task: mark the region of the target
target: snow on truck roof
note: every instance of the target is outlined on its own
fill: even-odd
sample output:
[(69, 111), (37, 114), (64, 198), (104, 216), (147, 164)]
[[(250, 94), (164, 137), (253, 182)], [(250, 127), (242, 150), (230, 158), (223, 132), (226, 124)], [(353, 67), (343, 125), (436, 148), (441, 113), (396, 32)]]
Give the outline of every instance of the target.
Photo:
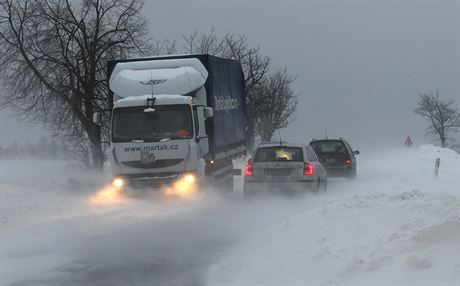
[[(154, 95), (155, 101), (155, 105), (181, 104), (190, 104), (193, 100), (190, 96), (174, 95), (166, 95)], [(114, 104), (114, 108), (142, 106), (146, 106), (148, 98), (152, 98), (152, 94), (146, 94), (148, 95), (135, 96), (124, 98), (119, 100)]]
[[(141, 56), (133, 58), (134, 59), (161, 59), (159, 58), (164, 59), (168, 58), (175, 59), (179, 57), (185, 56), (189, 56), (192, 54), (188, 53), (179, 53), (177, 54), (168, 54), (149, 56)], [(193, 54), (193, 56), (205, 56), (209, 54), (204, 53), (196, 53), (198, 54)]]
[(196, 58), (186, 58), (184, 59), (173, 59), (151, 60), (117, 63), (110, 77), (109, 85), (111, 90), (119, 97), (138, 96), (149, 94), (186, 94), (196, 90), (205, 84), (208, 76), (208, 72), (201, 62)]

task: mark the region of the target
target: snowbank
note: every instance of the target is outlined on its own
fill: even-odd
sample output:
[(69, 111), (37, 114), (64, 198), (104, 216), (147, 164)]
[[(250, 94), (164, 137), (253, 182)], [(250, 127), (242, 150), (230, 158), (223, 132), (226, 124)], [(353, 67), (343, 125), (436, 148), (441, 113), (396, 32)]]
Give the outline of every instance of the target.
[(351, 196), (347, 199), (336, 202), (330, 202), (317, 208), (305, 211), (247, 239), (223, 261), (213, 266), (210, 272), (211, 285), (236, 285), (257, 284), (261, 285), (352, 284), (408, 284), (423, 285), (455, 284), (459, 276), (459, 241), (460, 219), (458, 210), (459, 202), (457, 198), (449, 195), (442, 196), (414, 191), (409, 191), (394, 195), (381, 193)]
[[(90, 199), (105, 179), (83, 171), (69, 167), (58, 161), (0, 161), (0, 285), (143, 285), (150, 283), (161, 285), (185, 285), (207, 280), (209, 285), (293, 285), (368, 284), (457, 285), (460, 278), (460, 156), (453, 151), (428, 145), (423, 147), (386, 150), (373, 154), (361, 153), (358, 158), (358, 177), (354, 179), (331, 179), (327, 193), (297, 197), (274, 196), (248, 202), (241, 197), (241, 177), (235, 184), (239, 188), (234, 194), (222, 196), (208, 194), (191, 201), (164, 201), (153, 199), (123, 198), (114, 205), (93, 205)], [(442, 159), (438, 177), (433, 176), (435, 158)]]
[[(291, 285), (368, 284), (458, 285), (460, 278), (460, 155), (451, 150), (426, 145), (416, 149), (398, 149), (367, 157), (362, 153), (358, 159), (359, 177), (355, 180), (331, 180), (328, 194), (316, 200), (316, 205), (309, 204), (304, 210), (246, 239), (224, 260), (212, 267), (209, 272), (210, 285)], [(442, 159), (438, 178), (433, 176), (435, 158)]]

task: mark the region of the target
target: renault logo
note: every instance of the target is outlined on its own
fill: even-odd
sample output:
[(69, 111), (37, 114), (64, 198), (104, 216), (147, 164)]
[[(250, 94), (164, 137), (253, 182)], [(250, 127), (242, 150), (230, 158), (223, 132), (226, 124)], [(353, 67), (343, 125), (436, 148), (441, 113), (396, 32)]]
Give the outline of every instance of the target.
[(146, 164), (153, 163), (154, 162), (156, 158), (153, 152), (145, 151), (141, 151), (141, 162), (142, 164)]

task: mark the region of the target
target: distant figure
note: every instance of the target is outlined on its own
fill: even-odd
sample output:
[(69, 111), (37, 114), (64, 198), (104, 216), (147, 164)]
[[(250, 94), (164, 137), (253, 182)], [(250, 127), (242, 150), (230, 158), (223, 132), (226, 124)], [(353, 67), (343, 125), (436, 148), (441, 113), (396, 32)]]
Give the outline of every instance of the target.
[(405, 146), (410, 147), (413, 143), (410, 137), (408, 135), (405, 141), (404, 140), (404, 145), (407, 145)]

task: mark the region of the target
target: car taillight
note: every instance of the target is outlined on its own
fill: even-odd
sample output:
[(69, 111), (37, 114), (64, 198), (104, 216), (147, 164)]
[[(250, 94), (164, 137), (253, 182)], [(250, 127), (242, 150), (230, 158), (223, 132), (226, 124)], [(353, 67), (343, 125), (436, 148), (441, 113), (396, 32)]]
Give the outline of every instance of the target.
[(253, 176), (253, 164), (247, 164), (245, 168), (245, 176)]
[(345, 160), (345, 163), (348, 164), (346, 165), (351, 164), (351, 160), (347, 159), (349, 160)]
[(314, 170), (313, 166), (307, 163), (304, 163), (304, 175), (309, 176), (313, 175), (314, 171)]

